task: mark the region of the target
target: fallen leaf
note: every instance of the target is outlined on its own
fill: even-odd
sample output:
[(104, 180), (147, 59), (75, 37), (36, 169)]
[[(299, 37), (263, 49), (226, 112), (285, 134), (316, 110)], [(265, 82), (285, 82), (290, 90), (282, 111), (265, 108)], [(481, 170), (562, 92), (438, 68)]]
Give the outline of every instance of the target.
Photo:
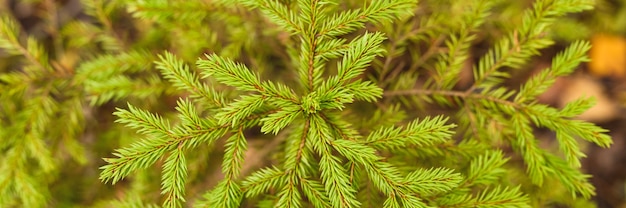
[(602, 77), (623, 78), (626, 73), (626, 40), (624, 37), (605, 34), (596, 34), (591, 38), (592, 46), (590, 56), (591, 60), (589, 63), (589, 70), (591, 74), (598, 77)]

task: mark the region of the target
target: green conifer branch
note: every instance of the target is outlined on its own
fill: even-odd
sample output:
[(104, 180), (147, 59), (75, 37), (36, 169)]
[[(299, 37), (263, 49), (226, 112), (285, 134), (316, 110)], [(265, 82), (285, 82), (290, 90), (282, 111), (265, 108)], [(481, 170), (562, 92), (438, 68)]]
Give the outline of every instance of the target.
[(129, 49), (129, 46), (124, 39), (116, 32), (114, 28), (113, 21), (111, 17), (116, 10), (120, 6), (118, 2), (109, 2), (94, 0), (81, 0), (82, 5), (84, 5), (86, 13), (91, 16), (94, 17), (104, 26), (103, 30), (98, 29), (98, 33), (96, 35), (96, 39), (104, 44), (104, 48), (110, 51), (125, 51)]
[(260, 130), (265, 133), (270, 133), (276, 134), (282, 129), (294, 121), (297, 117), (301, 116), (302, 111), (300, 107), (295, 105), (291, 106), (284, 107), (276, 112), (271, 114), (266, 117), (261, 119), (263, 125)]
[(162, 22), (167, 20), (176, 19), (182, 21), (191, 21), (200, 19), (207, 16), (213, 12), (221, 12), (228, 11), (226, 6), (219, 1), (203, 2), (205, 1), (176, 1), (175, 3), (171, 2), (158, 0), (159, 1), (136, 1), (127, 3), (128, 11), (138, 18), (149, 19)]
[(9, 192), (10, 195), (12, 195), (16, 192), (20, 199), (21, 198), (24, 206), (28, 206), (39, 207), (44, 206), (45, 201), (49, 193), (45, 193), (44, 185), (41, 180), (39, 180), (28, 174), (27, 175), (28, 171), (20, 171), (18, 168), (14, 173), (14, 190), (12, 190), (13, 194)]
[(281, 107), (290, 106), (294, 104), (298, 105), (301, 102), (292, 89), (285, 85), (281, 83), (275, 83), (268, 81), (264, 81), (261, 86), (263, 90), (261, 93), (265, 96), (270, 97), (274, 97), (282, 100), (271, 100), (275, 105)]
[[(35, 206), (42, 206), (48, 194), (43, 187), (42, 181), (38, 180), (27, 173), (33, 171), (32, 169), (27, 167), (28, 164), (24, 157), (25, 144), (21, 143), (15, 145), (4, 154), (3, 161), (0, 165), (0, 170), (5, 174), (0, 174), (0, 193), (4, 194), (0, 205), (15, 205), (20, 202), (24, 205)], [(13, 198), (19, 198), (19, 202)]]
[[(110, 54), (100, 56), (91, 60), (84, 62), (78, 67), (76, 80), (80, 81), (91, 80), (96, 80), (101, 81), (118, 74), (127, 73), (135, 73), (145, 71), (148, 69), (151, 64), (154, 57), (148, 51), (140, 50), (134, 50), (114, 55)], [(101, 70), (104, 68), (111, 66), (111, 70)]]
[(161, 116), (153, 114), (147, 111), (139, 109), (129, 104), (128, 105), (129, 110), (120, 109), (114, 114), (120, 118), (116, 122), (124, 124), (131, 128), (136, 129), (138, 133), (144, 134), (149, 136), (158, 137), (163, 137), (172, 136), (172, 132), (170, 132), (170, 126), (169, 121), (163, 119)]
[(612, 142), (609, 135), (604, 134), (608, 131), (591, 123), (578, 120), (571, 120), (564, 116), (559, 112), (543, 105), (533, 105), (528, 108), (527, 114), (537, 125), (544, 126), (558, 132), (560, 130), (580, 137), (588, 141), (603, 147), (608, 147)]
[(161, 70), (162, 74), (180, 90), (186, 90), (192, 92), (192, 98), (203, 99), (209, 103), (213, 104), (216, 107), (225, 107), (225, 102), (223, 96), (207, 85), (199, 82), (198, 77), (190, 70), (189, 66), (183, 63), (182, 60), (177, 59), (173, 54), (166, 52), (164, 56), (159, 56), (160, 62), (157, 62), (157, 68)]
[(303, 37), (302, 40), (301, 52), (299, 68), (300, 79), (306, 83), (306, 88), (308, 91), (312, 91), (316, 88), (313, 86), (317, 86), (321, 80), (321, 77), (323, 65), (316, 57), (317, 44), (317, 34), (307, 34), (308, 36)]
[(346, 43), (346, 39), (338, 38), (334, 38), (327, 41), (324, 41), (319, 45), (317, 53), (319, 57), (326, 61), (327, 60), (337, 58), (344, 54), (349, 46)]
[(32, 37), (28, 37), (25, 46), (20, 41), (20, 28), (13, 18), (5, 14), (0, 16), (0, 37), (0, 48), (10, 54), (17, 55), (21, 55), (27, 59), (29, 64), (35, 66), (38, 71), (29, 70), (25, 70), (32, 78), (43, 73), (47, 74), (53, 72), (54, 70), (49, 64), (47, 54), (40, 44)]
[(347, 121), (339, 116), (331, 113), (330, 114), (326, 113), (320, 113), (319, 115), (327, 124), (334, 132), (337, 135), (341, 138), (347, 140), (360, 140), (362, 137), (360, 133), (352, 126), (352, 124)]
[(356, 191), (349, 183), (349, 176), (346, 169), (339, 164), (339, 158), (333, 156), (328, 146), (324, 145), (321, 151), (321, 158), (319, 163), (320, 167), (321, 178), (327, 193), (328, 191), (330, 202), (333, 207), (358, 207), (360, 203), (356, 198)]
[(571, 135), (561, 131), (556, 133), (556, 138), (559, 143), (559, 147), (560, 151), (564, 153), (565, 158), (569, 165), (573, 167), (581, 167), (580, 159), (585, 157), (586, 156), (580, 148), (576, 139)]
[(326, 191), (329, 195), (330, 202), (333, 207), (352, 207), (359, 206), (360, 202), (356, 201), (356, 191), (349, 183), (349, 176), (347, 170), (338, 162), (340, 162), (339, 158), (333, 155), (331, 143), (332, 134), (329, 130), (328, 126), (322, 118), (317, 115), (313, 115), (311, 118), (310, 130), (311, 134), (308, 138), (307, 142), (312, 143), (312, 147), (320, 156), (319, 167), (320, 175)]
[(372, 82), (368, 81), (356, 81), (354, 82), (349, 84), (345, 86), (346, 90), (346, 91), (354, 93), (353, 94), (354, 99), (359, 100), (370, 102), (373, 102), (377, 100), (382, 97), (383, 93), (383, 89), (377, 86)]
[(226, 144), (226, 148), (222, 165), (222, 172), (224, 173), (225, 177), (213, 192), (210, 201), (212, 206), (225, 207), (237, 207), (240, 205), (243, 193), (239, 184), (235, 181), (239, 176), (243, 161), (245, 151), (247, 147), (247, 143), (242, 131), (241, 127), (238, 131), (228, 139)]
[(227, 176), (226, 180), (233, 180), (238, 178), (240, 174), (244, 157), (245, 150), (247, 149), (247, 143), (243, 133), (243, 129), (241, 127), (236, 133), (227, 140), (223, 166), (223, 173)]
[(325, 22), (319, 34), (321, 36), (329, 36), (334, 37), (350, 33), (360, 28), (363, 28), (366, 22), (374, 22), (379, 23), (388, 22), (399, 16), (410, 15), (417, 2), (416, 0), (401, 0), (397, 1), (383, 0), (374, 0), (364, 10), (352, 10), (343, 12), (329, 17), (328, 21), (323, 21)]
[(170, 154), (165, 161), (163, 168), (161, 180), (162, 194), (166, 195), (163, 205), (165, 207), (181, 207), (182, 203), (180, 202), (185, 202), (184, 196), (185, 190), (185, 182), (187, 178), (187, 166), (185, 156), (181, 145), (179, 147), (170, 152)]
[(569, 46), (569, 47), (560, 53), (553, 59), (551, 68), (549, 69), (543, 70), (521, 86), (519, 91), (514, 100), (515, 102), (522, 103), (529, 99), (531, 99), (543, 93), (553, 84), (556, 77), (567, 75), (573, 72), (576, 67), (582, 62), (590, 61), (589, 60), (586, 55), (591, 48), (590, 43), (585, 41), (578, 41)]
[(463, 179), (460, 174), (454, 172), (453, 170), (444, 168), (433, 168), (431, 169), (422, 169), (414, 171), (406, 175), (403, 181), (403, 186), (407, 189), (422, 196), (430, 196), (438, 193), (445, 192), (449, 191), (458, 186), (458, 185)]
[[(424, 207), (427, 205), (419, 199), (413, 196), (416, 192), (405, 186), (406, 185), (403, 180), (399, 170), (388, 163), (384, 162), (380, 162), (372, 165), (364, 165), (368, 176), (373, 184), (384, 194), (387, 195), (387, 200), (395, 200), (396, 198), (400, 198), (403, 205), (410, 206)], [(407, 203), (406, 200), (412, 200), (412, 202)]]
[(496, 187), (495, 189), (488, 191), (484, 191), (479, 194), (472, 202), (458, 207), (468, 206), (473, 207), (513, 207), (530, 208), (528, 201), (529, 201), (528, 197), (520, 193), (519, 187), (513, 188), (504, 187), (506, 188)]
[(319, 181), (304, 179), (300, 179), (301, 187), (302, 190), (304, 194), (315, 208), (321, 208), (330, 207), (329, 201), (330, 201), (327, 194), (324, 189), (324, 187)]
[(568, 13), (577, 12), (591, 8), (591, 1), (583, 0), (559, 0), (557, 1), (539, 1), (535, 3), (532, 9), (528, 9), (524, 15), (520, 29), (512, 32), (503, 39), (479, 61), (478, 65), (474, 69), (474, 84), (465, 92), (469, 94), (479, 87), (485, 88), (501, 82), (501, 77), (506, 75), (506, 73), (498, 72), (499, 67), (507, 66), (517, 68), (526, 62), (527, 58), (538, 53), (537, 51), (552, 44), (552, 41), (546, 38), (541, 35), (556, 19)]
[[(165, 207), (182, 207), (187, 176), (186, 156), (192, 158), (188, 148), (201, 148), (200, 144), (212, 144), (228, 132), (233, 133), (226, 141), (222, 169), (225, 177), (196, 206), (221, 207), (237, 207), (247, 204), (263, 207), (339, 207), (381, 206), (386, 207), (527, 207), (531, 199), (517, 187), (498, 182), (511, 179), (505, 174), (505, 164), (511, 162), (497, 149), (500, 141), (506, 141), (524, 160), (530, 182), (540, 186), (550, 179), (555, 179), (573, 194), (589, 197), (595, 191), (578, 168), (584, 154), (575, 138), (579, 137), (605, 147), (612, 143), (604, 130), (592, 124), (571, 119), (592, 105), (590, 99), (580, 99), (560, 110), (535, 103), (536, 96), (546, 89), (556, 77), (568, 74), (580, 63), (586, 61), (587, 42), (576, 42), (552, 60), (554, 65), (522, 85), (519, 92), (499, 86), (511, 74), (499, 70), (506, 66), (518, 68), (540, 49), (552, 43), (543, 34), (556, 18), (588, 8), (584, 0), (539, 0), (523, 19), (523, 26), (502, 39), (475, 67), (475, 84), (463, 91), (448, 90), (457, 85), (460, 69), (468, 56), (471, 43), (496, 3), (479, 0), (463, 3), (468, 6), (458, 26), (451, 26), (447, 52), (434, 62), (436, 88), (427, 83), (425, 89), (402, 90), (415, 85), (418, 76), (398, 77), (395, 71), (383, 82), (395, 82), (385, 94), (378, 83), (359, 79), (376, 59), (385, 52), (381, 46), (386, 38), (379, 32), (368, 32), (356, 37), (347, 34), (364, 27), (367, 22), (387, 22), (414, 13), (415, 0), (388, 1), (376, 0), (360, 9), (333, 14), (341, 5), (337, 1), (301, 0), (292, 3), (272, 0), (241, 0), (245, 6), (258, 9), (266, 18), (295, 37), (280, 37), (280, 42), (289, 50), (285, 67), (280, 63), (264, 63), (260, 57), (277, 55), (249, 49), (245, 42), (255, 39), (239, 35), (231, 49), (211, 48), (212, 53), (195, 62), (203, 77), (198, 78), (188, 65), (168, 51), (155, 64), (164, 77), (178, 90), (189, 92), (191, 99), (178, 99), (175, 126), (169, 126), (169, 120), (130, 105), (128, 110), (117, 109), (118, 122), (145, 135), (143, 139), (114, 153), (117, 158), (107, 158), (100, 177), (102, 181), (115, 183), (136, 170), (147, 168), (166, 155), (161, 184)], [(375, 108), (370, 104), (347, 105), (357, 100), (375, 102), (383, 96), (413, 95), (403, 104), (412, 108), (415, 101), (424, 100), (459, 108), (460, 123), (474, 132), (457, 144), (452, 140), (454, 127), (445, 116), (425, 117), (400, 125), (409, 114), (403, 110), (404, 105), (386, 105), (394, 100), (388, 99), (375, 104), (390, 111), (378, 110), (363, 117), (352, 117), (353, 113)], [(279, 163), (253, 172), (240, 181), (247, 142), (244, 133), (259, 126), (262, 133), (276, 135), (276, 153)], [(128, 95), (134, 81), (125, 74), (142, 71), (131, 67), (100, 76), (93, 68), (84, 70), (85, 76), (107, 77), (99, 86), (94, 79), (85, 81), (98, 89), (117, 88), (128, 90), (101, 95), (100, 102)], [(261, 79), (265, 66), (297, 68), (300, 84), (304, 89), (290, 88), (292, 83)], [(540, 147), (532, 132), (532, 126), (545, 127), (556, 132), (563, 159)], [(133, 12), (159, 21), (205, 14), (172, 14), (155, 10), (153, 14)], [(407, 69), (413, 72), (430, 61), (439, 46), (435, 42), (429, 51)], [(116, 63), (134, 59), (132, 52), (101, 58)], [(160, 77), (155, 76), (148, 79), (146, 86), (159, 84)], [(214, 87), (213, 80), (233, 88)], [(355, 122), (367, 118), (381, 121), (366, 123)], [(228, 97), (221, 94), (230, 89), (235, 89)], [(188, 10), (183, 3), (178, 5), (181, 11)], [(149, 6), (168, 5), (156, 1)], [(420, 37), (412, 37), (411, 41), (421, 42)], [(15, 74), (4, 79), (17, 80)], [(419, 158), (418, 163), (405, 160)], [(337, 66), (328, 66), (336, 60)], [(235, 54), (232, 59), (224, 57)]]
[[(153, 61), (154, 56), (143, 50), (132, 50), (114, 55), (110, 54), (98, 56), (99, 57), (84, 62), (77, 68), (77, 72), (74, 80), (74, 84), (82, 84), (89, 95), (90, 99), (92, 105), (100, 105), (111, 100), (117, 100), (134, 95), (144, 97), (151, 95), (153, 93), (160, 93), (166, 89), (159, 87), (160, 79), (154, 76), (147, 76), (142, 80), (134, 80), (127, 76), (129, 74), (136, 74), (149, 71)], [(111, 70), (103, 70), (101, 69), (111, 67)]]
[(452, 133), (451, 128), (456, 126), (451, 124), (445, 125), (448, 119), (441, 116), (432, 118), (428, 117), (422, 120), (416, 120), (410, 123), (404, 128), (397, 128), (393, 127), (389, 128), (382, 128), (371, 133), (367, 139), (367, 144), (376, 148), (379, 149), (391, 150), (408, 146), (413, 145), (418, 147), (423, 146), (431, 146), (440, 143), (444, 143), (451, 137)]
[(88, 98), (92, 105), (100, 105), (112, 100), (117, 101), (121, 99), (133, 96), (139, 98), (148, 98), (152, 95), (157, 94), (161, 94), (168, 89), (163, 85), (159, 76), (154, 75), (150, 75), (143, 77), (143, 80), (134, 80), (126, 75), (115, 75), (105, 80), (88, 80), (84, 82), (85, 90), (89, 93)]
[(4, 14), (5, 15), (0, 16), (0, 30), (0, 47), (7, 53), (15, 55), (22, 54), (25, 49), (20, 45), (19, 40), (19, 33), (20, 29), (16, 22), (8, 15)]
[(149, 138), (135, 143), (129, 147), (120, 149), (114, 155), (119, 158), (107, 158), (105, 159), (109, 164), (102, 167), (102, 172), (99, 178), (107, 183), (110, 180), (115, 183), (135, 170), (149, 167), (167, 152), (181, 145), (188, 147), (194, 146), (198, 143), (205, 142), (212, 142), (226, 133), (227, 126), (219, 126), (215, 123), (208, 123), (208, 125), (194, 131), (176, 132), (172, 130), (167, 121), (163, 120), (160, 116), (152, 114), (129, 105), (129, 110), (118, 109), (115, 114), (121, 118), (117, 121), (137, 130), (140, 133), (146, 134)]
[(435, 69), (437, 73), (434, 77), (436, 84), (442, 89), (451, 89), (459, 80), (459, 74), (465, 61), (469, 58), (469, 49), (472, 41), (476, 38), (472, 34), (481, 26), (490, 14), (491, 8), (495, 5), (496, 1), (484, 0), (480, 0), (476, 1), (472, 1), (467, 7), (472, 7), (460, 18), (462, 21), (458, 32), (450, 34), (446, 44), (449, 49), (448, 53), (444, 53), (440, 56)]
[(322, 92), (319, 93), (315, 92), (306, 96), (314, 102), (315, 106), (319, 105), (319, 108), (315, 108), (314, 112), (321, 110), (337, 109), (341, 110), (345, 108), (345, 104), (352, 103), (354, 100), (354, 95), (349, 92), (347, 88), (343, 87), (338, 87), (330, 89), (332, 90), (326, 91), (328, 86), (324, 86), (317, 89)]
[(581, 98), (575, 100), (568, 103), (560, 110), (559, 114), (564, 118), (572, 118), (583, 113), (595, 105), (596, 102), (594, 98), (581, 97)]
[(119, 200), (115, 200), (109, 201), (103, 205), (99, 205), (101, 206), (122, 207), (130, 207), (149, 208), (157, 208), (161, 207), (156, 204), (150, 203), (144, 203), (142, 200), (140, 196), (128, 196), (127, 199)]
[(106, 182), (110, 181), (114, 184), (119, 181), (124, 177), (128, 175), (133, 171), (139, 169), (145, 169), (153, 164), (168, 151), (174, 148), (177, 144), (173, 142), (169, 142), (163, 138), (159, 138), (158, 140), (154, 139), (147, 141), (136, 142), (133, 146), (119, 150), (113, 154), (119, 158), (106, 158), (105, 161), (109, 164), (102, 167), (102, 172), (100, 175), (100, 179)]
[(309, 125), (309, 134), (306, 138), (306, 145), (312, 147), (314, 151), (321, 155), (324, 151), (328, 151), (326, 148), (327, 144), (327, 140), (331, 140), (334, 138), (331, 130), (328, 125), (323, 119), (320, 115), (314, 114), (308, 117)]
[(231, 60), (220, 57), (215, 54), (206, 55), (206, 60), (199, 59), (196, 63), (200, 69), (202, 69), (203, 78), (212, 77), (223, 84), (234, 87), (240, 90), (247, 91), (262, 91), (261, 84), (258, 76), (252, 72), (244, 65), (236, 63)]
[[(471, 204), (477, 201), (483, 201), (479, 197), (473, 196), (474, 192), (469, 188), (474, 187), (478, 187), (482, 185), (486, 186), (495, 183), (505, 175), (507, 169), (501, 168), (507, 161), (501, 151), (488, 151), (483, 154), (473, 159), (470, 164), (463, 179), (455, 190), (448, 192), (444, 192), (436, 194), (435, 197), (431, 196), (438, 205), (442, 207), (463, 207), (472, 206)], [(512, 204), (517, 204), (528, 205), (528, 198), (517, 201), (506, 202), (499, 206), (515, 206)], [(511, 192), (517, 192), (513, 194), (524, 196), (518, 188)]]
[(557, 178), (566, 188), (570, 192), (572, 196), (580, 194), (584, 198), (589, 198), (595, 194), (595, 187), (587, 180), (591, 177), (589, 175), (581, 173), (582, 172), (570, 165), (564, 160), (553, 155), (547, 154), (545, 156), (546, 162), (549, 166), (554, 168), (551, 173), (553, 177)]
[[(562, 130), (581, 137), (588, 141), (593, 142), (601, 146), (606, 146), (610, 145), (611, 141), (608, 135), (602, 133), (607, 132), (591, 123), (566, 119), (572, 116), (571, 109), (567, 109), (565, 116), (555, 109), (543, 105), (533, 104), (523, 104), (503, 99), (495, 93), (493, 95), (477, 94), (471, 94), (467, 95), (463, 92), (457, 91), (420, 90), (407, 90), (405, 91), (393, 91), (386, 93), (388, 96), (412, 94), (435, 95), (441, 95), (457, 97), (467, 99), (475, 99), (495, 103), (492, 108), (499, 109), (508, 109), (506, 113), (512, 116), (517, 114), (513, 112), (521, 112), (538, 125), (547, 127), (557, 132)], [(589, 105), (585, 105), (578, 108), (585, 109)], [(575, 112), (582, 112), (580, 109)], [(511, 97), (509, 95), (504, 97)], [(590, 131), (594, 133), (589, 134)]]
[(473, 159), (470, 163), (469, 169), (462, 183), (465, 184), (474, 186), (479, 185), (487, 185), (492, 183), (502, 176), (506, 171), (502, 166), (509, 160), (506, 159), (501, 151), (488, 151), (488, 152)]
[(287, 146), (285, 152), (284, 167), (286, 171), (286, 174), (294, 174), (293, 171), (302, 176), (306, 175), (307, 170), (303, 168), (302, 160), (308, 158), (309, 150), (307, 150), (307, 141), (308, 135), (312, 133), (311, 130), (311, 124), (310, 119), (305, 117), (305, 121), (301, 128), (296, 128), (293, 133), (294, 133), (288, 140)]
[(220, 112), (215, 116), (219, 118), (219, 124), (225, 124), (230, 123), (234, 128), (242, 120), (247, 117), (253, 114), (253, 112), (262, 107), (265, 98), (259, 95), (252, 95), (250, 96), (243, 96), (238, 100), (231, 103), (227, 106)]
[(280, 192), (278, 194), (278, 200), (275, 205), (275, 206), (280, 207), (302, 207), (302, 197), (299, 190), (298, 191), (298, 186), (300, 182), (297, 179), (295, 174), (290, 174), (288, 175), (287, 176), (287, 182)]
[(362, 74), (364, 70), (372, 61), (376, 56), (379, 56), (385, 51), (379, 47), (386, 38), (380, 33), (365, 33), (364, 35), (348, 44), (349, 49), (348, 47), (342, 60), (337, 66), (338, 70), (339, 83), (344, 83)]
[[(32, 35), (22, 36), (22, 31), (18, 23), (7, 13), (0, 16), (0, 48), (5, 55), (11, 56), (16, 55), (21, 56), (27, 61), (10, 67), (0, 75), (0, 107), (0, 135), (3, 139), (0, 167), (4, 174), (0, 174), (0, 193), (4, 195), (0, 200), (0, 206), (12, 207), (17, 206), (44, 207), (50, 199), (51, 194), (48, 185), (55, 179), (52, 175), (60, 169), (58, 165), (61, 160), (55, 157), (60, 151), (50, 147), (50, 144), (69, 145), (73, 143), (74, 130), (80, 130), (83, 125), (75, 123), (80, 119), (61, 120), (67, 115), (81, 116), (80, 109), (67, 109), (72, 106), (76, 91), (67, 88), (71, 74), (58, 70), (50, 64), (47, 49)], [(75, 158), (81, 157), (79, 148), (72, 148)], [(66, 129), (72, 129), (72, 131), (62, 132)]]
[[(407, 192), (410, 188), (403, 189), (405, 188), (405, 182), (403, 181), (399, 170), (388, 163), (380, 161), (380, 158), (375, 153), (375, 149), (366, 146), (357, 142), (350, 140), (337, 140), (332, 142), (333, 148), (352, 162), (362, 165), (366, 171), (368, 176), (373, 184), (384, 194), (391, 198), (399, 197), (399, 198), (404, 199), (411, 198), (411, 193)], [(410, 203), (404, 203), (406, 205), (426, 205), (416, 199), (416, 200)]]
[[(465, 99), (480, 101), (486, 107), (495, 111), (502, 110), (511, 117), (512, 124), (511, 126), (515, 131), (514, 145), (524, 158), (528, 166), (528, 173), (534, 184), (543, 184), (544, 178), (549, 177), (551, 173), (557, 169), (553, 166), (559, 162), (546, 163), (546, 158), (552, 156), (540, 148), (534, 139), (530, 126), (531, 121), (537, 125), (546, 127), (556, 132), (560, 143), (560, 147), (566, 155), (567, 161), (576, 168), (579, 164), (579, 158), (584, 155), (577, 148), (572, 146), (573, 136), (578, 136), (602, 146), (609, 146), (611, 141), (607, 134), (603, 134), (604, 130), (590, 123), (573, 120), (569, 120), (562, 115), (560, 115), (558, 110), (546, 106), (535, 104), (523, 104), (507, 100), (511, 95), (504, 90), (492, 91), (492, 95), (478, 94), (471, 94), (467, 95), (463, 92), (451, 91), (411, 90), (407, 91), (398, 91), (387, 93), (390, 95), (407, 93), (430, 94), (434, 94), (457, 97)], [(561, 177), (562, 183), (568, 187), (572, 193), (579, 193), (585, 196), (591, 195), (592, 191), (588, 188), (588, 184), (582, 185), (579, 177), (573, 176), (580, 173), (576, 171), (567, 172), (568, 176)]]
[[(318, 30), (317, 26), (320, 21), (319, 19), (322, 15), (322, 10), (323, 4), (328, 3), (322, 0), (298, 0), (297, 5), (300, 10), (299, 20), (303, 23), (304, 36), (309, 38), (310, 43), (316, 42), (313, 36), (317, 35), (317, 30)], [(310, 50), (313, 51), (315, 50)]]
[(241, 0), (244, 4), (253, 8), (257, 8), (267, 17), (276, 24), (281, 27), (292, 33), (298, 33), (302, 34), (304, 29), (300, 21), (292, 11), (288, 9), (288, 7), (275, 0)]
[(275, 187), (279, 187), (283, 180), (282, 180), (285, 175), (285, 171), (279, 169), (275, 167), (268, 167), (270, 168), (265, 168), (255, 172), (246, 178), (242, 183), (242, 189), (245, 193), (245, 197), (253, 197), (265, 192), (266, 192), (271, 188)]
[(198, 128), (202, 126), (202, 121), (198, 114), (198, 113), (192, 102), (187, 99), (182, 99), (182, 98), (177, 101), (177, 105), (176, 110), (180, 113), (178, 117), (180, 118), (181, 122), (181, 126), (189, 126), (193, 127)]

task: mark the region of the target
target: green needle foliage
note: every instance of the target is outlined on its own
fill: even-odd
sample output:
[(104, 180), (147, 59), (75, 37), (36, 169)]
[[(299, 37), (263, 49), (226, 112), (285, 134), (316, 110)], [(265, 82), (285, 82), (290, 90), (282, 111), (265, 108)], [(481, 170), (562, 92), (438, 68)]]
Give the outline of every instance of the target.
[[(334, 0), (98, 1), (82, 0), (85, 11), (92, 21), (68, 21), (58, 33), (67, 39), (55, 47), (63, 52), (48, 53), (36, 38), (23, 36), (16, 20), (7, 15), (0, 16), (0, 47), (4, 55), (25, 60), (0, 71), (0, 137), (4, 139), (0, 147), (0, 206), (41, 207), (71, 205), (53, 192), (64, 188), (46, 188), (62, 177), (73, 176), (62, 167), (67, 153), (80, 164), (88, 163), (87, 122), (103, 122), (96, 144), (108, 147), (124, 146), (109, 154), (103, 149), (104, 164), (100, 163), (99, 180), (124, 188), (117, 197), (108, 194), (82, 202), (82, 206), (113, 207), (241, 207), (539, 207), (555, 205), (588, 206), (595, 190), (579, 167), (585, 154), (582, 140), (607, 148), (612, 142), (605, 129), (574, 118), (593, 105), (592, 98), (579, 99), (559, 110), (536, 101), (559, 77), (571, 74), (581, 62), (589, 61), (586, 55), (591, 46), (586, 40), (573, 42), (552, 59), (552, 65), (515, 87), (506, 83), (523, 71), (542, 50), (554, 45), (550, 28), (567, 15), (594, 8), (591, 0), (535, 0), (514, 23), (497, 18), (499, 12), (520, 10), (504, 1), (480, 0), (394, 0), (340, 1)], [(543, 146), (534, 132), (538, 127), (554, 132), (557, 145)], [(114, 109), (115, 124), (95, 118), (109, 106), (121, 106)], [(76, 56), (75, 72), (57, 64), (70, 55)], [(114, 24), (124, 20), (136, 33), (124, 33)], [(474, 46), (479, 43), (494, 45), (486, 52), (476, 52)], [(465, 68), (473, 72), (470, 84), (461, 83)]]

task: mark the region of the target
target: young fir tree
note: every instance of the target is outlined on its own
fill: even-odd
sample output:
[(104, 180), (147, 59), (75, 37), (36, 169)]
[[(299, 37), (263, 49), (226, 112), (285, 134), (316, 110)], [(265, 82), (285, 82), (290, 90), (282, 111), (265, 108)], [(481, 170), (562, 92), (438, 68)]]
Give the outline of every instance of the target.
[[(112, 195), (88, 202), (104, 207), (154, 207), (157, 200), (165, 207), (444, 207), (539, 207), (557, 204), (586, 207), (595, 190), (580, 169), (580, 158), (585, 156), (579, 138), (607, 148), (611, 142), (604, 130), (590, 123), (572, 119), (593, 105), (593, 99), (580, 99), (560, 109), (538, 103), (536, 98), (555, 82), (556, 78), (572, 73), (581, 62), (587, 61), (588, 41), (577, 41), (555, 56), (550, 67), (534, 75), (519, 86), (513, 87), (504, 83), (543, 49), (553, 45), (550, 28), (566, 15), (593, 8), (591, 0), (536, 0), (529, 8), (491, 0), (450, 1), (428, 0), (389, 0), (353, 1), (321, 0), (111, 1), (82, 0), (85, 12), (92, 19), (66, 22), (56, 34), (66, 40), (53, 46), (55, 53), (46, 52), (34, 37), (24, 37), (16, 21), (7, 14), (0, 19), (0, 46), (6, 54), (24, 57), (18, 69), (3, 71), (0, 77), (1, 122), (0, 135), (7, 140), (1, 145), (0, 205), (38, 207), (68, 204), (54, 191), (72, 189), (53, 186), (54, 182), (73, 175), (61, 165), (67, 161), (67, 151), (76, 162), (87, 163), (89, 146), (81, 144), (86, 121), (106, 110), (104, 104), (125, 101), (129, 104), (116, 110), (116, 122), (135, 130), (139, 136), (112, 125), (96, 130), (99, 144), (114, 146), (110, 141), (131, 142), (107, 157), (101, 169), (100, 180), (115, 184), (131, 176), (123, 198), (115, 200)], [(532, 131), (538, 127), (555, 132), (558, 150), (541, 146)], [(492, 36), (497, 38), (492, 48), (472, 62), (473, 44)], [(460, 81), (466, 63), (473, 63), (473, 81), (466, 87)], [(264, 150), (247, 157), (252, 141), (262, 141)], [(526, 10), (511, 25), (506, 12), (520, 9)], [(215, 182), (205, 176), (221, 164), (221, 177)], [(165, 99), (179, 95), (172, 114)], [(134, 32), (122, 32), (115, 22), (125, 22)], [(151, 195), (155, 185), (160, 186), (161, 196)], [(441, 109), (445, 114), (427, 112), (431, 109)], [(494, 34), (480, 32), (488, 27)]]

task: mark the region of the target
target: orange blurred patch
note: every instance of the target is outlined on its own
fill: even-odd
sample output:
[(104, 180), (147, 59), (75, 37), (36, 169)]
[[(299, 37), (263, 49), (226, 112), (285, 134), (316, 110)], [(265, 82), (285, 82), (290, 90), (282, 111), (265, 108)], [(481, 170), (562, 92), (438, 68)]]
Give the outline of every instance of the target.
[(590, 73), (595, 76), (600, 77), (606, 77), (623, 78), (626, 73), (626, 40), (624, 37), (605, 34), (597, 34), (592, 36), (592, 47), (590, 54), (591, 61), (589, 64)]

